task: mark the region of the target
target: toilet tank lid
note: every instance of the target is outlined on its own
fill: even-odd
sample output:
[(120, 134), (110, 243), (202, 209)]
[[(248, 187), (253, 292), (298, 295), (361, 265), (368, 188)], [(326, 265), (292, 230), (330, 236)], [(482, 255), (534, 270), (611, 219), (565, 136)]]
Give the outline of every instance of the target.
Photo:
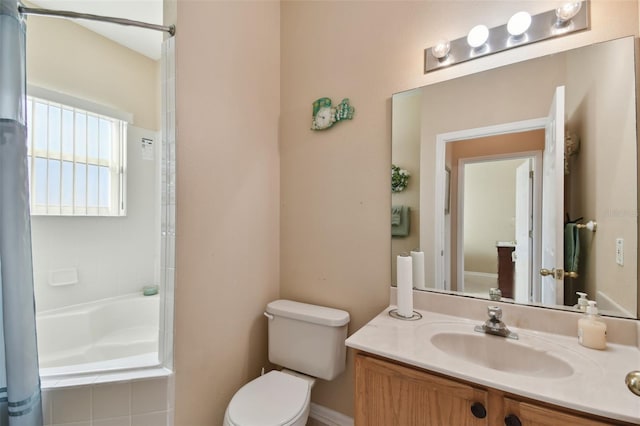
[(348, 312), (342, 310), (321, 306), (281, 299), (268, 303), (266, 311), (270, 314), (277, 316), (304, 321), (317, 324), (337, 327), (342, 326), (348, 323), (350, 319)]

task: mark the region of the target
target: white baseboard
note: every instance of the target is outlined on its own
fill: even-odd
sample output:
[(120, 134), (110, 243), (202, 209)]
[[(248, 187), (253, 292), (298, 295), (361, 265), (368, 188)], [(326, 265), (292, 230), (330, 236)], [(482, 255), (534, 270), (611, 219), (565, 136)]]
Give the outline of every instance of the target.
[(465, 276), (471, 276), (488, 279), (497, 279), (498, 275), (497, 273), (489, 273), (474, 271), (469, 271), (465, 270), (464, 272)]
[(310, 408), (310, 412), (309, 417), (322, 423), (327, 426), (354, 426), (354, 420), (350, 417), (338, 412), (312, 402)]

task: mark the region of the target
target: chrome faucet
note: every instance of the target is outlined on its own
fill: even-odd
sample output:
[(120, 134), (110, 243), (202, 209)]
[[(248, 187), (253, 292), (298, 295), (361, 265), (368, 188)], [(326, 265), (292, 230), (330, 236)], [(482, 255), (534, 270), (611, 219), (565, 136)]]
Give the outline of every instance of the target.
[(501, 319), (502, 315), (502, 309), (497, 306), (488, 306), (487, 309), (489, 319), (482, 325), (475, 326), (474, 331), (515, 339), (519, 338), (517, 334), (510, 331)]

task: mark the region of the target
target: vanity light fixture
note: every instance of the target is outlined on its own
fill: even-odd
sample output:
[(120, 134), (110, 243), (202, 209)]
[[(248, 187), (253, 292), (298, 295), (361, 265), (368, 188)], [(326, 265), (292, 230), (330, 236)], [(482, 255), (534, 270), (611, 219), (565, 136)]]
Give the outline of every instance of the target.
[(507, 24), (507, 30), (510, 35), (516, 38), (518, 38), (525, 34), (528, 29), (530, 28), (532, 20), (531, 16), (528, 12), (521, 11), (513, 15), (509, 20)]
[(470, 31), (467, 36), (467, 44), (474, 49), (478, 49), (486, 44), (489, 37), (489, 30), (487, 26), (483, 25), (475, 25)]
[(425, 49), (425, 73), (484, 56), (513, 48), (556, 37), (564, 36), (575, 32), (589, 29), (589, 0), (569, 2), (557, 8), (532, 16), (524, 11), (514, 14), (509, 20), (507, 24), (491, 28), (481, 25), (474, 26), (467, 36), (450, 41), (441, 40), (435, 46)]
[(564, 24), (572, 20), (580, 11), (582, 7), (583, 2), (579, 1), (575, 2), (569, 2), (556, 9), (556, 16), (559, 23)]
[(447, 58), (451, 48), (449, 40), (445, 39), (440, 39), (437, 43), (432, 49), (432, 53), (435, 58), (441, 60), (441, 61)]

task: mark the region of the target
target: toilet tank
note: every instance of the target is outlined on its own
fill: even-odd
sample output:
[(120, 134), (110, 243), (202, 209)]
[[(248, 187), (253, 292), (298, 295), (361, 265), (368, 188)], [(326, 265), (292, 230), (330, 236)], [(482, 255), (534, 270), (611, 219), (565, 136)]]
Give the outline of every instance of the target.
[(266, 311), (269, 315), (268, 327), (269, 339), (269, 360), (274, 364), (315, 377), (327, 380), (332, 380), (344, 370), (346, 361), (346, 351), (345, 340), (347, 336), (347, 326), (350, 319), (348, 312), (336, 309), (287, 300), (277, 300), (268, 304)]

